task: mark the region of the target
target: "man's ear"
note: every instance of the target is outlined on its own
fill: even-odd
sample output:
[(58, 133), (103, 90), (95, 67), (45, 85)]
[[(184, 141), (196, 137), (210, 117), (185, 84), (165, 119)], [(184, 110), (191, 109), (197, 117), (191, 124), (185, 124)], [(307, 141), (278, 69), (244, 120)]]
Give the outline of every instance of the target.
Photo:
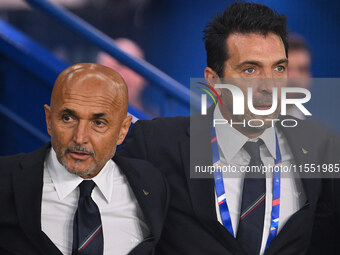
[(204, 70), (204, 76), (206, 80), (213, 79), (219, 78), (218, 77), (218, 76), (216, 72), (211, 68), (210, 67), (206, 67)]
[[(211, 68), (210, 67), (206, 67), (204, 70), (204, 76), (208, 84), (212, 86), (213, 88), (214, 86), (219, 78), (219, 77), (215, 71)], [(221, 93), (220, 89), (215, 89), (220, 96), (221, 94)]]
[(48, 134), (51, 136), (51, 111), (50, 106), (49, 106), (45, 104), (44, 106), (45, 114), (46, 123), (47, 129)]
[(123, 121), (121, 127), (117, 142), (117, 145), (120, 145), (124, 140), (129, 130), (130, 124), (131, 126), (132, 116), (127, 116)]

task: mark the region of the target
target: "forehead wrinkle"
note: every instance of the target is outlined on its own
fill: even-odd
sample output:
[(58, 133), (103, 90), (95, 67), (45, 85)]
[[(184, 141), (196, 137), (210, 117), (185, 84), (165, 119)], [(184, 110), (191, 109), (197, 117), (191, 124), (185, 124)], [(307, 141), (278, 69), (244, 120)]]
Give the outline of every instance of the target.
[(64, 95), (64, 100), (68, 100), (83, 101), (89, 101), (87, 102), (96, 101), (100, 101), (104, 103), (110, 104), (114, 102), (117, 96), (117, 94), (116, 94), (111, 97), (104, 94), (102, 95), (85, 95), (79, 94), (82, 92), (77, 93), (69, 92), (65, 92)]
[(87, 109), (90, 107), (92, 107), (96, 109), (91, 109), (91, 111), (101, 112), (105, 112), (107, 113), (111, 111), (112, 109), (116, 109), (117, 107), (116, 103), (114, 101), (110, 102), (97, 101), (93, 101), (89, 102), (88, 100), (81, 100), (66, 99), (63, 103), (64, 106), (69, 106), (67, 107), (72, 108), (75, 106), (82, 107), (83, 109)]
[(65, 100), (63, 103), (63, 105), (70, 105), (74, 104), (74, 105), (94, 107), (111, 108), (113, 104), (114, 103), (108, 103), (94, 102), (90, 102), (82, 100)]
[[(95, 96), (97, 97), (92, 96), (88, 97), (83, 96), (77, 97), (78, 96), (73, 94), (71, 97), (67, 98), (68, 97), (64, 98), (62, 105), (76, 105), (88, 107), (92, 107), (99, 108), (97, 112), (101, 112), (104, 111), (100, 109), (104, 109), (106, 113), (112, 112), (110, 111), (115, 110), (121, 111), (123, 106), (124, 106), (122, 101), (123, 100), (116, 96), (113, 98), (103, 98), (100, 96)], [(99, 98), (99, 100), (88, 100), (88, 98)]]

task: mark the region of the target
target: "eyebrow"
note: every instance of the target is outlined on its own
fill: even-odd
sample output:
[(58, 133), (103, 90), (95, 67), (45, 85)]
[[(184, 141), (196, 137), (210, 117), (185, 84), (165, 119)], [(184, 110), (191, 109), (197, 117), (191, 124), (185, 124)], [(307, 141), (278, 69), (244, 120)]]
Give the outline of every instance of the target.
[(94, 119), (103, 117), (107, 115), (106, 113), (96, 113), (92, 115), (94, 116), (93, 117)]
[(64, 114), (69, 114), (75, 116), (77, 115), (75, 111), (68, 108), (66, 108), (62, 110), (61, 113)]
[(284, 64), (282, 63), (288, 64), (288, 59), (286, 58), (284, 59), (282, 59), (278, 61), (275, 63), (273, 64), (275, 65)]
[(238, 69), (245, 65), (249, 65), (262, 66), (262, 64), (260, 62), (256, 61), (252, 61), (246, 60), (248, 61), (244, 61), (240, 63), (236, 66), (237, 68)]
[[(257, 61), (248, 60), (243, 62), (242, 62), (236, 66), (237, 68), (238, 69), (245, 65), (253, 65), (261, 67), (263, 66), (261, 62)], [(288, 59), (284, 58), (286, 59), (281, 59), (274, 63), (273, 65), (277, 65), (285, 63), (288, 64)]]

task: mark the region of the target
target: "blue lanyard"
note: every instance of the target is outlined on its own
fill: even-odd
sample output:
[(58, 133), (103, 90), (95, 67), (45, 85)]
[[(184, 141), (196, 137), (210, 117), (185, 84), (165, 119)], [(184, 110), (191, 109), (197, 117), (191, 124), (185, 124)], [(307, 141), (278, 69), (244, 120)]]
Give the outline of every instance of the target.
[[(281, 182), (280, 180), (282, 159), (277, 136), (275, 131), (276, 147), (276, 158), (274, 162), (275, 166), (274, 170), (273, 189), (272, 209), (271, 216), (271, 221), (270, 230), (268, 238), (266, 245), (266, 250), (276, 236), (278, 228), (279, 222), (280, 200), (280, 186)], [(223, 177), (221, 170), (214, 172), (214, 176), (216, 193), (221, 216), (222, 222), (225, 228), (235, 237), (233, 229), (230, 215), (226, 199)], [(213, 126), (211, 129), (212, 134), (211, 139), (213, 159), (214, 165), (220, 160), (217, 141), (216, 136), (215, 129)]]

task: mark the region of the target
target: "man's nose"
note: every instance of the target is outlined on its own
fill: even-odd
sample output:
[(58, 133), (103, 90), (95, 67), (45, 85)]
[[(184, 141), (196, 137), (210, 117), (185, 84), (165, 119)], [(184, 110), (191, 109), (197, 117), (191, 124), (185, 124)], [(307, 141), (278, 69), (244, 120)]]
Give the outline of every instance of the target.
[(86, 144), (88, 141), (89, 136), (88, 135), (89, 131), (88, 128), (89, 128), (86, 121), (84, 121), (80, 120), (77, 126), (75, 127), (73, 139), (75, 143), (80, 145), (82, 144)]
[(271, 94), (273, 90), (273, 87), (275, 87), (275, 83), (272, 77), (262, 77), (264, 78), (260, 78), (256, 81), (257, 85), (257, 92), (262, 93), (267, 93)]

